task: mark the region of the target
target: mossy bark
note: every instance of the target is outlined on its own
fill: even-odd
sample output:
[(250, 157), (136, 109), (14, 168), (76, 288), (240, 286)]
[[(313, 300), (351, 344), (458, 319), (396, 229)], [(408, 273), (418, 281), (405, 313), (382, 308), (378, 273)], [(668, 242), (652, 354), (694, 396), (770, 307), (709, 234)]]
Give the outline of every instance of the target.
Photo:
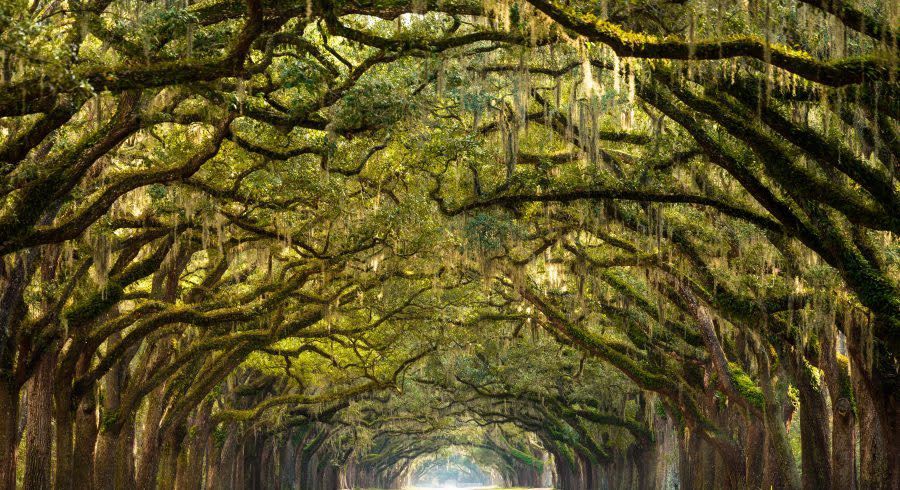
[(819, 376), (805, 360), (796, 358), (789, 353), (782, 358), (787, 366), (791, 366), (792, 377), (798, 389), (800, 402), (801, 452), (802, 478), (803, 488), (807, 490), (831, 488), (832, 483), (831, 474), (830, 442), (828, 411)]
[(210, 414), (213, 402), (209, 401), (202, 404), (198, 409), (194, 418), (187, 444), (184, 445), (187, 455), (184, 461), (179, 460), (179, 476), (183, 474), (180, 487), (186, 490), (201, 490), (203, 478), (203, 463), (205, 457), (213, 457), (208, 453), (209, 441), (213, 427), (210, 421)]
[(159, 425), (164, 410), (163, 401), (165, 391), (161, 388), (154, 391), (148, 399), (148, 406), (142, 422), (143, 427), (140, 440), (136, 471), (136, 482), (135, 487), (139, 490), (155, 490), (156, 486), (159, 467), (160, 454)]
[(73, 487), (79, 490), (92, 490), (94, 482), (94, 453), (98, 432), (96, 412), (96, 399), (93, 391), (82, 397), (77, 406), (75, 422), (75, 440), (73, 450), (73, 457), (74, 473), (70, 476), (73, 483)]
[(766, 467), (776, 476), (769, 479), (773, 483), (779, 483), (784, 488), (791, 490), (799, 490), (802, 484), (795, 460), (787, 439), (786, 426), (784, 416), (784, 406), (777, 396), (773, 385), (769, 359), (767, 353), (761, 353), (760, 358), (762, 375), (760, 380), (766, 401), (765, 418), (766, 429), (768, 434), (767, 440), (768, 452), (772, 464), (767, 463)]
[(24, 484), (26, 488), (38, 490), (50, 490), (52, 486), (52, 441), (53, 437), (52, 420), (52, 407), (54, 386), (53, 372), (56, 356), (49, 352), (41, 360), (32, 379), (27, 383), (28, 399), (28, 420), (26, 430), (26, 448)]

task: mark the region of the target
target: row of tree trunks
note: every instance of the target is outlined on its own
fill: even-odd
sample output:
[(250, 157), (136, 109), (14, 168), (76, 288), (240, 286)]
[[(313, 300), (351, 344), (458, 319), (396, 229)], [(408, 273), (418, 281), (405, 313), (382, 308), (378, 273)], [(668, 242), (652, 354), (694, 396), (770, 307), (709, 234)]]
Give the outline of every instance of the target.
[[(305, 433), (296, 440), (282, 435), (244, 434), (234, 430), (220, 445), (216, 443), (209, 420), (211, 404), (206, 403), (193, 413), (191, 418), (192, 436), (181, 430), (175, 440), (163, 442), (156, 460), (156, 488), (198, 489), (205, 488), (230, 488), (236, 490), (261, 490), (291, 488), (310, 490), (331, 490), (343, 485), (394, 487), (398, 482), (386, 481), (366, 467), (353, 464), (335, 465), (322, 450), (327, 439)], [(661, 461), (667, 445), (678, 444), (680, 488), (710, 488), (722, 486), (724, 472), (731, 470), (713, 447), (699, 435), (686, 431), (680, 434), (665, 418), (657, 421), (661, 428), (656, 435), (658, 444), (646, 449), (635, 448), (602, 464), (590, 462), (585, 455), (576, 453), (573, 461), (560, 452), (553, 453), (558, 488), (576, 490), (611, 488), (638, 489), (661, 488), (673, 469)], [(83, 415), (80, 409), (70, 415), (72, 435), (72, 462), (84, 467), (72, 474), (90, 475), (92, 470), (127, 472), (127, 466), (108, 454), (122, 454), (124, 448), (134, 449), (131, 431), (105, 432), (97, 439), (94, 463), (85, 464), (79, 440), (91, 441), (93, 437), (87, 427), (96, 427), (96, 417)], [(779, 460), (760, 425), (749, 436), (746, 450), (752, 452), (759, 465), (748, 469), (747, 481), (753, 481), (765, 488), (789, 488), (783, 477), (778, 476)], [(510, 485), (537, 486), (542, 483), (540, 472), (525, 469), (504, 476)], [(841, 419), (831, 429), (835, 441), (853, 440), (853, 423), (840, 425)], [(46, 465), (50, 455), (27, 451), (30, 462), (26, 469)], [(41, 413), (33, 408), (43, 405), (49, 413), (47, 400), (34, 397), (29, 399), (29, 415), (36, 421)], [(42, 435), (35, 424), (26, 434), (26, 441), (51, 438), (47, 427)], [(116, 484), (114, 479), (96, 477), (96, 488), (127, 488)], [(51, 488), (48, 470), (42, 480), (36, 477), (27, 481), (39, 486), (27, 488)], [(841, 403), (833, 402), (833, 410), (846, 421), (851, 420)], [(832, 463), (846, 460), (845, 454), (834, 447)], [(848, 479), (841, 465), (834, 465), (833, 475)], [(150, 459), (144, 459), (143, 471), (149, 471)], [(855, 481), (850, 477), (848, 488), (855, 488)], [(145, 448), (142, 458), (153, 458)]]
[[(192, 412), (189, 423), (174, 431), (173, 436), (160, 442), (155, 432), (161, 418), (162, 392), (150, 395), (136, 446), (135, 423), (113, 424), (111, 429), (97, 417), (98, 393), (93, 389), (74, 403), (65, 383), (57, 388), (53, 375), (56, 353), (47, 353), (26, 385), (25, 410), (19, 415), (23, 400), (9, 383), (0, 393), (0, 407), (14, 416), (4, 419), (0, 438), (14, 453), (22, 434), (18, 427), (25, 426), (25, 488), (131, 488), (135, 481), (137, 488), (300, 488), (316, 490), (355, 481), (393, 485), (397, 483), (334, 465), (319, 453), (325, 437), (295, 445), (270, 439), (244, 441), (230, 434), (222, 448), (213, 442), (209, 401)], [(799, 389), (803, 488), (886, 488), (890, 439), (876, 409), (859, 355), (850, 350), (849, 359), (836, 351), (837, 339), (827, 339), (821, 361), (823, 380), (803, 360), (783, 351), (780, 356), (784, 372)], [(705, 488), (728, 481), (731, 488), (797, 488), (790, 473), (793, 463), (778, 444), (785, 437), (776, 435), (790, 418), (791, 405), (786, 401), (780, 406), (772, 405), (766, 408), (766, 420), (746, 419), (730, 410), (733, 419), (722, 419), (723, 425), (741, 427), (745, 465), (738, 469), (726, 463), (714, 447), (697, 434), (686, 430), (679, 440), (681, 488)], [(590, 455), (577, 454), (573, 464), (561, 453), (555, 454), (560, 488), (659, 488), (657, 448), (646, 450), (635, 449), (604, 464), (592, 463)], [(102, 411), (110, 414), (118, 406), (124, 369), (117, 367), (103, 377)], [(540, 477), (524, 469), (503, 476), (515, 485), (534, 485)], [(761, 381), (767, 400), (787, 399), (784, 393), (776, 394), (768, 381)], [(76, 364), (76, 375), (86, 369), (84, 357)], [(860, 448), (859, 473), (855, 453), (858, 439)], [(54, 423), (56, 451), (51, 450)], [(54, 486), (51, 469), (57, 468)], [(16, 423), (27, 415), (27, 424)], [(7, 474), (14, 478), (14, 466)], [(55, 452), (56, 464), (50, 462)]]
[[(322, 454), (323, 436), (294, 446), (277, 444), (271, 437), (229, 435), (221, 447), (213, 441), (209, 402), (194, 409), (162, 438), (159, 429), (167, 403), (164, 384), (149, 394), (139, 420), (110, 421), (97, 415), (117, 413), (124, 390), (130, 386), (126, 357), (103, 377), (100, 385), (75, 396), (72, 382), (88, 372), (90, 357), (80, 353), (70, 376), (58, 368), (57, 349), (52, 347), (43, 354), (31, 378), (25, 381), (5, 376), (0, 391), (0, 410), (9, 415), (0, 424), (0, 443), (5, 450), (0, 461), (0, 482), (3, 489), (15, 487), (15, 461), (24, 426), (25, 488), (81, 489), (134, 488), (153, 490), (157, 488), (297, 488), (315, 490), (340, 486), (353, 480), (371, 481), (381, 476), (359, 476)], [(897, 452), (892, 443), (897, 414), (891, 414), (892, 402), (872, 379), (870, 362), (860, 347), (863, 326), (850, 323), (841, 327), (848, 334), (846, 356), (835, 347), (844, 339), (824, 338), (820, 358), (779, 347), (777, 371), (769, 374), (769, 366), (758, 370), (766, 375), (759, 381), (768, 403), (760, 416), (734, 409), (718, 410), (715, 396), (704, 401), (705, 411), (714, 417), (718, 426), (734, 429), (727, 435), (740, 443), (741, 461), (730, 459), (700, 433), (684, 428), (679, 442), (681, 488), (706, 488), (717, 485), (729, 488), (837, 488), (896, 489), (894, 465)], [(557, 480), (560, 488), (658, 488), (656, 448), (633, 449), (601, 463), (606, 455), (555, 452)], [(802, 452), (800, 478), (786, 442), (786, 421), (790, 421), (792, 407), (787, 400), (785, 379), (797, 388)], [(165, 342), (157, 342), (156, 347), (142, 352), (139, 365), (162, 365), (171, 355)], [(516, 485), (530, 485), (541, 478), (534, 471), (524, 468), (502, 476)], [(165, 285), (176, 282), (178, 275), (167, 270), (168, 277), (154, 278), (154, 294), (173, 300)], [(746, 366), (755, 354), (739, 340), (737, 351), (728, 355)], [(397, 485), (396, 479), (379, 480), (381, 485)], [(765, 353), (754, 362), (768, 363)], [(647, 411), (642, 397), (640, 414)], [(859, 442), (859, 469), (855, 448)]]

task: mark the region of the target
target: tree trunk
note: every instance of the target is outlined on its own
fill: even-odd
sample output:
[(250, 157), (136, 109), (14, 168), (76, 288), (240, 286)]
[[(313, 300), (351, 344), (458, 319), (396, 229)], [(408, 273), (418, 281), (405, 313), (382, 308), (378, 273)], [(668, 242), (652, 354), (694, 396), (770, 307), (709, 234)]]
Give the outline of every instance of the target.
[(148, 396), (148, 407), (144, 417), (139, 449), (140, 453), (136, 474), (136, 489), (141, 490), (155, 490), (158, 473), (160, 453), (159, 426), (163, 413), (163, 390), (160, 386)]
[(160, 461), (158, 467), (158, 480), (155, 484), (156, 488), (167, 490), (176, 488), (176, 478), (179, 455), (182, 449), (183, 430), (175, 430), (172, 436), (163, 441), (161, 450)]
[(759, 356), (760, 366), (760, 384), (764, 394), (765, 402), (765, 423), (767, 439), (768, 453), (771, 459), (774, 459), (774, 464), (768, 465), (770, 471), (777, 468), (785, 488), (792, 490), (798, 490), (802, 484), (796, 468), (795, 460), (787, 439), (783, 405), (776, 400), (775, 389), (772, 385), (769, 360), (767, 353), (763, 353)]
[(41, 359), (34, 375), (27, 384), (28, 398), (28, 418), (26, 438), (26, 463), (24, 482), (24, 488), (38, 490), (50, 490), (52, 486), (52, 440), (53, 436), (52, 421), (52, 400), (54, 389), (54, 371), (56, 355), (47, 354)]
[(206, 445), (206, 460), (204, 465), (205, 469), (205, 483), (197, 489), (210, 490), (217, 489), (222, 487), (218, 486), (219, 480), (219, 473), (221, 470), (222, 453), (221, 449), (218, 445), (213, 437), (208, 437)]
[(853, 369), (851, 373), (856, 386), (857, 404), (859, 411), (859, 436), (860, 456), (859, 487), (864, 490), (890, 490), (885, 481), (887, 463), (885, 456), (887, 441), (882, 437), (883, 431), (880, 421), (877, 416), (871, 391), (867, 388), (865, 379), (861, 372), (862, 368), (854, 365), (858, 369)]
[[(896, 372), (891, 359), (893, 355), (885, 351), (885, 346), (876, 341), (871, 353), (865, 346), (868, 331), (876, 327), (865, 322), (851, 321), (844, 324), (851, 369), (851, 374), (858, 410), (860, 456), (859, 461), (859, 488), (866, 490), (895, 490), (900, 487), (900, 470), (895, 467), (900, 464), (900, 453), (895, 442), (900, 426), (900, 410), (897, 406), (897, 400)], [(884, 372), (893, 373), (886, 376)]]
[(804, 490), (823, 490), (831, 488), (830, 439), (828, 431), (828, 411), (825, 404), (824, 395), (821, 390), (811, 383), (812, 372), (806, 376), (800, 375), (808, 379), (799, 383), (800, 403), (801, 447), (802, 481)]
[(238, 436), (232, 431), (230, 431), (224, 443), (220, 452), (220, 458), (216, 461), (210, 460), (209, 464), (215, 466), (215, 480), (211, 480), (208, 488), (227, 490), (232, 490), (234, 477), (235, 465), (237, 454)]
[(825, 336), (823, 344), (824, 349), (822, 366), (826, 377), (832, 413), (832, 442), (831, 459), (833, 487), (838, 489), (857, 490), (856, 474), (856, 440), (853, 385), (850, 376), (848, 358), (842, 355), (838, 356), (836, 340), (833, 336)]
[(132, 421), (122, 429), (120, 434), (117, 438), (116, 456), (116, 467), (115, 480), (117, 489), (123, 489), (134, 488), (135, 484), (135, 433)]
[[(900, 382), (897, 370), (897, 352), (892, 351), (887, 344), (876, 340), (873, 346), (872, 377), (874, 386), (872, 390), (873, 406), (879, 422), (878, 427), (881, 434), (880, 438), (883, 442), (881, 459), (884, 463), (879, 467), (880, 488), (895, 490), (900, 489), (900, 448), (898, 448), (897, 439), (900, 432)], [(888, 323), (876, 316), (871, 327), (874, 331), (885, 330), (892, 328)]]
[(203, 475), (203, 463), (208, 449), (212, 425), (209, 419), (213, 402), (207, 400), (197, 411), (194, 421), (194, 427), (188, 443), (184, 445), (186, 456), (181, 464), (185, 467), (179, 470), (179, 490), (201, 490)]
[[(0, 418), (0, 490), (14, 490), (16, 479), (16, 459), (18, 408), (19, 400), (18, 391), (11, 380), (0, 378), (0, 413), (4, 414)], [(7, 373), (0, 373), (1, 377)]]
[(73, 431), (74, 419), (70, 387), (59, 387), (55, 397), (55, 421), (56, 461), (55, 490), (69, 490), (73, 489), (72, 475), (74, 471), (74, 459)]
[[(245, 460), (246, 446), (244, 442), (239, 442), (237, 449), (236, 457), (233, 459), (234, 471), (232, 477), (231, 488), (235, 490), (246, 490), (245, 485), (246, 478), (245, 477), (245, 472), (246, 468), (244, 462)], [(246, 437), (239, 439), (245, 442)]]
[(115, 490), (116, 456), (116, 452), (118, 444), (117, 434), (110, 431), (104, 430), (98, 436), (95, 453), (94, 466), (94, 490)]
[[(190, 454), (187, 446), (183, 445), (181, 450), (178, 453), (176, 465), (175, 482), (175, 486), (172, 488), (179, 489), (184, 489), (187, 485), (188, 479), (187, 474)], [(202, 481), (202, 472), (198, 476), (200, 477), (200, 481)], [(196, 487), (199, 488), (199, 481)]]
[(91, 490), (93, 486), (93, 472), (94, 452), (97, 436), (97, 423), (95, 397), (95, 392), (92, 390), (83, 396), (78, 405), (75, 427), (75, 439), (73, 455), (74, 470), (71, 476), (73, 487), (79, 490)]
[(883, 391), (890, 381), (882, 379), (878, 384), (873, 396), (873, 404), (875, 411), (877, 423), (874, 428), (878, 433), (877, 438), (879, 442), (876, 448), (881, 451), (876, 454), (873, 477), (874, 488), (895, 490), (900, 489), (900, 450), (897, 446), (897, 438), (900, 433), (900, 396), (900, 388), (889, 388), (887, 392)]
[(765, 450), (765, 443), (766, 435), (764, 425), (755, 421), (747, 427), (747, 439), (745, 451), (747, 464), (746, 463), (745, 481), (748, 488), (762, 488), (764, 476)]
[(296, 455), (296, 446), (293, 439), (293, 434), (289, 434), (278, 452), (280, 457), (279, 472), (279, 490), (287, 490), (292, 488), (293, 482), (296, 475), (295, 467)]

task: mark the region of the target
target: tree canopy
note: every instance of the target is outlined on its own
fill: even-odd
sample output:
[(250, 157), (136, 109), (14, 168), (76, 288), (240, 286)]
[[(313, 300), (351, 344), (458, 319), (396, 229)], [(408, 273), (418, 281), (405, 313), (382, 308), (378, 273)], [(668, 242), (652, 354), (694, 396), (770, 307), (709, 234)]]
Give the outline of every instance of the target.
[(395, 488), (440, 474), (517, 486), (571, 489), (674, 488), (900, 489), (900, 365), (900, 152), (897, 2), (876, 0), (10, 0), (0, 3), (0, 453), (0, 489), (282, 489)]

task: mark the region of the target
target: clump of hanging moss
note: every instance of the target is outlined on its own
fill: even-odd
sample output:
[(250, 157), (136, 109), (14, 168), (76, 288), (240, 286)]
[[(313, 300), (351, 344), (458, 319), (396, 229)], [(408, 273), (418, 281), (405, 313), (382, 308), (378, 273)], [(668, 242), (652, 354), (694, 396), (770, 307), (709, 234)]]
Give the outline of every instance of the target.
[(729, 363), (729, 370), (733, 384), (738, 393), (754, 407), (760, 410), (764, 410), (765, 399), (762, 391), (755, 383), (748, 374), (743, 371), (740, 366), (735, 363)]
[(839, 388), (840, 397), (847, 399), (850, 405), (850, 413), (856, 416), (857, 414), (857, 406), (853, 390), (852, 381), (850, 377), (849, 366), (849, 360), (846, 356), (838, 354), (837, 356)]

